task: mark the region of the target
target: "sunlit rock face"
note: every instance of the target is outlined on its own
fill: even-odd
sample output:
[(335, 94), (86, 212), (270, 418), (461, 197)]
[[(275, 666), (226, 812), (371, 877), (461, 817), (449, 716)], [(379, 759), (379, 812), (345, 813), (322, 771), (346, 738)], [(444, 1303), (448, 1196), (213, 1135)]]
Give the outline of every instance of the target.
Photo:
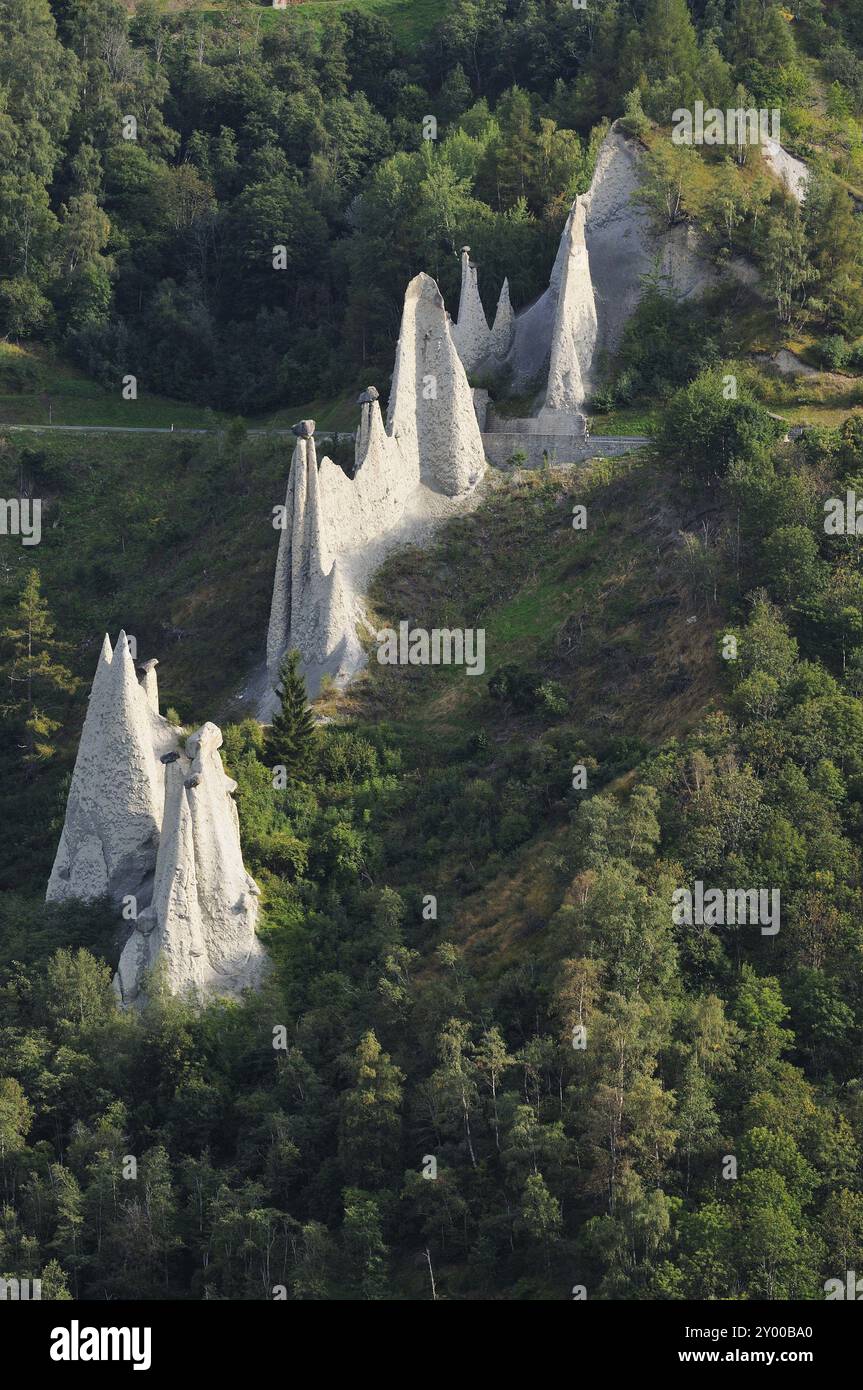
[(125, 633), (120, 633), (115, 649), (105, 637), (96, 670), (67, 803), (65, 821), (46, 896), (48, 902), (91, 901), (107, 896), (129, 922), (129, 935), (123, 947), (114, 986), (122, 1004), (139, 1004), (145, 999), (148, 972), (159, 966), (171, 992), (200, 1000), (215, 994), (236, 995), (261, 981), (266, 959), (255, 934), (259, 891), (243, 866), (233, 782), (224, 774), (218, 750), (223, 740), (217, 726), (207, 723), (183, 744), (181, 731), (159, 715), (155, 662), (146, 662), (138, 675)]
[[(637, 195), (642, 181), (643, 148), (613, 125), (599, 149), (590, 189), (576, 198), (563, 231), (547, 290), (510, 320), (506, 351), (492, 350), (495, 329), (484, 339), (477, 266), (462, 259), (462, 294), (454, 340), (470, 373), (501, 378), (515, 395), (534, 389), (541, 393), (537, 406), (548, 412), (544, 428), (554, 428), (553, 414), (559, 415), (564, 431), (577, 416), (595, 385), (598, 359), (616, 353), (625, 327), (643, 292), (643, 276), (657, 272), (669, 290), (682, 298), (699, 295), (716, 283), (717, 274), (692, 227), (681, 225), (658, 234)], [(769, 137), (759, 147), (766, 166), (800, 202), (805, 196), (809, 170)], [(727, 273), (745, 281), (752, 278), (752, 266), (738, 258), (732, 258)]]
[(451, 325), (435, 280), (421, 273), (407, 286), (386, 424), (375, 387), (361, 393), (353, 478), (327, 457), (317, 460), (313, 421), (297, 425), (275, 570), (267, 644), (267, 665), (271, 686), (277, 684), (280, 659), (291, 647), (299, 650), (305, 667), (328, 671), (343, 682), (363, 665), (364, 592), (371, 574), (388, 550), (459, 510), (485, 472), (485, 456), (466, 372), (455, 346)]

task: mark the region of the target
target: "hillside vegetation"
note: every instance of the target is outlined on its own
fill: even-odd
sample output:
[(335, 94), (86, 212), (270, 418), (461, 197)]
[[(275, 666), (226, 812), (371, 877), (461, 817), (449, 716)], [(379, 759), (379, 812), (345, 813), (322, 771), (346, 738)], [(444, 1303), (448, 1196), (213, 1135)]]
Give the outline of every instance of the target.
[[(43, 1298), (221, 1300), (429, 1300), (569, 1301), (577, 1284), (594, 1300), (813, 1300), (863, 1262), (863, 564), (853, 502), (863, 487), (863, 434), (858, 405), (863, 271), (857, 200), (863, 144), (863, 30), (852, 5), (602, 3), (581, 12), (562, 0), (450, 0), (427, 36), (387, 24), (368, 5), (173, 9), (139, 0), (132, 20), (117, 0), (0, 0), (0, 394), (22, 422), (41, 411), (205, 420), (208, 435), (0, 435), (0, 494), (43, 503), (41, 543), (0, 534), (0, 1276), (42, 1278)], [(644, 150), (647, 199), (659, 223), (683, 220), (718, 267), (738, 256), (758, 277), (694, 304), (652, 276), (590, 409), (608, 422), (651, 422), (652, 448), (579, 469), (489, 470), (475, 509), (381, 566), (369, 597), (376, 624), (483, 629), (486, 670), (379, 665), (370, 633), (368, 668), (345, 692), (322, 689), (313, 728), (261, 726), (243, 695), (262, 658), (289, 444), (237, 418), (348, 420), (354, 387), (389, 373), (405, 281), (425, 268), (453, 303), (462, 240), (479, 258), (490, 305), (506, 272), (519, 305), (544, 288), (571, 197), (586, 187), (608, 122), (618, 117)], [(120, 1012), (111, 989), (121, 926), (106, 903), (46, 906), (44, 896), (102, 632), (123, 626), (159, 664), (162, 704), (186, 728), (217, 718), (237, 796), (244, 861), (261, 887), (261, 932), (273, 969), (260, 994), (196, 1009), (155, 981), (141, 1012)], [(700, 101), (782, 107), (783, 138), (811, 163), (812, 185), (802, 210), (764, 171), (756, 152), (682, 151), (667, 138), (673, 109)], [(772, 922), (685, 921), (676, 896), (697, 886), (780, 897)], [(791, 384), (753, 357), (785, 346), (823, 371)], [(821, 410), (821, 425), (792, 440), (778, 414)], [(851, 495), (851, 527), (825, 527), (825, 505)], [(285, 246), (289, 270), (273, 282), (272, 245)], [(138, 401), (121, 402), (119, 381), (138, 378)], [(422, 139), (426, 114), (438, 113), (438, 139)]]
[[(107, 991), (115, 941), (104, 911), (40, 907), (41, 882), (3, 898), (5, 1087), (18, 1137), (7, 1155), (21, 1192), (19, 1229), (37, 1235), (25, 1258), (79, 1295), (267, 1297), (264, 1269), (275, 1248), (294, 1298), (428, 1297), (417, 1255), (429, 1247), (439, 1297), (565, 1298), (575, 1277), (601, 1298), (813, 1297), (863, 1233), (863, 1201), (857, 1188), (861, 1118), (855, 1063), (861, 1022), (859, 829), (863, 783), (857, 543), (823, 535), (821, 496), (843, 495), (856, 466), (857, 427), (783, 446), (758, 406), (730, 401), (718, 415), (709, 374), (675, 396), (663, 422), (669, 440), (696, 437), (698, 468), (673, 452), (493, 481), (477, 512), (448, 526), (431, 550), (392, 556), (373, 593), (380, 621), (480, 625), (487, 635), (485, 675), (371, 665), (345, 698), (323, 697), (335, 721), (321, 726), (298, 782), (274, 792), (261, 727), (250, 719), (226, 729), (227, 762), (237, 781), (245, 857), (264, 890), (265, 938), (277, 972), (261, 997), (196, 1013), (158, 993), (139, 1020), (118, 1015)], [(712, 884), (780, 886), (782, 931), (674, 926), (671, 889), (701, 876)], [(210, 632), (195, 625), (162, 655), (165, 686), (188, 713), (204, 685), (217, 691)], [(272, 539), (249, 529), (247, 566), (218, 557), (219, 612), (263, 610)], [(139, 1152), (153, 1209), (143, 1226), (129, 1227), (126, 1196), (114, 1186), (98, 1245), (88, 1214), (118, 1153)], [(211, 601), (214, 532), (202, 527), (183, 538), (182, 580), (190, 607)], [(22, 789), (20, 806), (51, 803), (63, 760), (53, 759)], [(244, 662), (246, 634), (224, 622), (217, 632), (218, 663), (234, 671)], [(60, 798), (31, 843), (31, 866), (43, 872), (59, 826)], [(142, 630), (156, 632), (161, 595), (134, 588)], [(272, 1020), (292, 1020), (287, 1053), (273, 1053)], [(139, 483), (158, 492), (165, 459), (153, 459)], [(77, 476), (66, 504), (71, 522), (89, 490)], [(727, 1152), (742, 1165), (736, 1184), (717, 1179)], [(68, 1203), (82, 1213), (73, 1248), (64, 1233)], [(49, 591), (62, 606), (64, 588), (59, 547)], [(14, 1231), (3, 1246), (7, 1266), (26, 1256)], [(426, 1154), (439, 1163), (436, 1184), (421, 1176)], [(276, 462), (263, 455), (248, 466), (261, 479)], [(738, 660), (722, 660), (727, 635), (738, 637)], [(47, 1155), (74, 1119), (74, 1143)], [(586, 530), (571, 525), (576, 505), (587, 506)]]

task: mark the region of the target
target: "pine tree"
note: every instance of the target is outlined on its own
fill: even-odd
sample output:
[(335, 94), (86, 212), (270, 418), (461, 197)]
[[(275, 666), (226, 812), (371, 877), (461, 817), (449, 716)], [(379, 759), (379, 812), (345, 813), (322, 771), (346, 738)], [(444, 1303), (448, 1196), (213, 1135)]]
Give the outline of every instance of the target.
[(11, 625), (0, 633), (0, 641), (6, 649), (2, 673), (9, 687), (9, 699), (2, 705), (2, 714), (20, 729), (25, 766), (32, 767), (48, 761), (56, 751), (50, 738), (62, 726), (47, 714), (44, 703), (60, 693), (72, 693), (79, 683), (54, 655), (69, 649), (67, 644), (54, 639), (54, 628), (46, 600), (42, 597), (39, 573), (34, 567), (27, 574)]
[(700, 58), (695, 29), (685, 0), (648, 0), (640, 37), (640, 56), (642, 69), (648, 81), (644, 102), (644, 113), (663, 124), (669, 122), (676, 108), (691, 108), (700, 88), (699, 77)]
[(295, 648), (283, 657), (280, 668), (280, 681), (275, 690), (281, 702), (281, 711), (275, 715), (266, 739), (266, 755), (274, 765), (283, 765), (294, 781), (307, 781), (313, 767), (317, 736), (315, 723), (307, 699), (305, 681), (298, 669), (300, 654)]

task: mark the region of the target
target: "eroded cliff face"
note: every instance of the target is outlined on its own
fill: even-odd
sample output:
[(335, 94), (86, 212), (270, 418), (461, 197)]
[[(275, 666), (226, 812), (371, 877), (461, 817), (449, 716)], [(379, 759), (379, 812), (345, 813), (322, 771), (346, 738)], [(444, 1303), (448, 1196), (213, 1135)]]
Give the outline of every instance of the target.
[(452, 326), (452, 339), (467, 373), (472, 374), (481, 369), (492, 368), (504, 359), (512, 346), (514, 334), (514, 316), (510, 300), (508, 279), (504, 279), (497, 305), (493, 327), (489, 328), (479, 291), (477, 266), (470, 260), (470, 247), (466, 246), (461, 249), (461, 287), (457, 320)]
[(564, 254), (552, 337), (546, 399), (539, 420), (552, 426), (554, 416), (575, 417), (579, 415), (590, 392), (597, 333), (597, 316), (591, 270), (585, 236), (585, 200), (579, 197), (574, 203), (562, 239)]
[[(435, 281), (421, 273), (407, 287), (386, 425), (375, 387), (361, 394), (353, 479), (326, 456), (317, 464), (313, 421), (297, 426), (275, 574), (267, 646), (267, 664), (271, 686), (277, 683), (280, 659), (289, 648), (299, 649), (306, 669), (326, 670), (342, 682), (356, 672), (365, 660), (360, 634), (364, 625), (364, 594), (368, 579), (387, 551), (461, 509), (484, 473), (485, 458), (466, 372), (454, 344), (450, 322)], [(265, 717), (273, 707), (269, 698), (261, 710)]]
[[(717, 276), (692, 228), (683, 225), (657, 235), (646, 209), (638, 202), (643, 152), (641, 146), (613, 126), (600, 147), (590, 189), (577, 198), (564, 230), (546, 292), (513, 318), (512, 342), (504, 361), (504, 372), (514, 393), (521, 393), (546, 381), (545, 407), (560, 412), (562, 400), (568, 413), (583, 402), (593, 384), (598, 354), (615, 354), (625, 327), (641, 297), (643, 276), (657, 270), (681, 299), (698, 295), (717, 283)], [(769, 138), (760, 146), (765, 165), (802, 202), (808, 179), (808, 168)], [(735, 258), (727, 271), (739, 279), (752, 279), (752, 266)], [(488, 355), (476, 365), (481, 371), (494, 371), (496, 362)], [(582, 265), (586, 273), (568, 274), (573, 263)], [(583, 225), (575, 216), (577, 207), (583, 208)], [(578, 402), (580, 374), (583, 393)]]
[(805, 200), (809, 179), (809, 169), (806, 164), (789, 153), (774, 138), (768, 137), (762, 143), (762, 154), (765, 162), (775, 177), (781, 181), (797, 202), (802, 204)]
[(108, 895), (116, 904), (129, 892), (146, 905), (152, 892), (152, 875), (163, 801), (164, 777), (159, 757), (173, 745), (175, 737), (172, 727), (153, 710), (149, 696), (140, 686), (125, 633), (121, 632), (114, 652), (106, 635), (99, 657), (69, 793), (64, 827), (48, 886), (47, 901), (60, 902), (70, 898), (92, 900)]
[(114, 651), (106, 635), (98, 662), (68, 798), (65, 821), (46, 896), (48, 902), (90, 901), (107, 895), (131, 923), (113, 986), (123, 1004), (140, 1003), (145, 996), (147, 972), (159, 965), (172, 992), (200, 999), (212, 994), (235, 995), (260, 981), (266, 959), (255, 934), (258, 889), (243, 867), (233, 783), (225, 776), (218, 751), (222, 735), (214, 724), (207, 724), (182, 745), (182, 732), (159, 715), (155, 662), (147, 662), (138, 676), (125, 633), (121, 632)]
[(137, 1005), (145, 996), (148, 973), (159, 968), (171, 993), (201, 1000), (213, 995), (234, 996), (260, 983), (265, 967), (265, 954), (255, 935), (259, 890), (242, 863), (237, 811), (232, 797), (237, 785), (224, 772), (219, 752), (223, 740), (219, 728), (208, 722), (186, 740), (185, 750), (174, 750), (166, 764), (164, 806), (151, 904), (138, 916), (121, 955), (113, 987), (124, 1004)]
[(461, 288), (457, 321), (452, 328), (452, 337), (466, 372), (473, 372), (486, 357), (490, 348), (491, 333), (482, 304), (477, 283), (477, 268), (470, 258), (470, 247), (464, 246), (461, 252)]
[(453, 498), (472, 490), (485, 469), (485, 460), (466, 372), (453, 340), (450, 323), (437, 283), (422, 272), (407, 287), (388, 416), (388, 430), (408, 458), (418, 457), (421, 482)]
[[(524, 391), (547, 377), (545, 406), (559, 411), (558, 401), (565, 400), (569, 411), (582, 405), (592, 387), (598, 353), (615, 353), (623, 330), (642, 294), (642, 277), (658, 267), (681, 297), (702, 292), (712, 281), (712, 271), (699, 253), (696, 241), (684, 227), (657, 238), (646, 210), (635, 199), (641, 180), (641, 146), (612, 128), (601, 145), (589, 191), (576, 199), (563, 233), (547, 291), (515, 318), (513, 344), (505, 363), (514, 392)], [(574, 362), (576, 357), (583, 390), (579, 401)]]
[(515, 317), (510, 297), (508, 276), (503, 282), (496, 311), (494, 323), (491, 331), (490, 350), (492, 359), (497, 362), (505, 359), (512, 345), (515, 331)]

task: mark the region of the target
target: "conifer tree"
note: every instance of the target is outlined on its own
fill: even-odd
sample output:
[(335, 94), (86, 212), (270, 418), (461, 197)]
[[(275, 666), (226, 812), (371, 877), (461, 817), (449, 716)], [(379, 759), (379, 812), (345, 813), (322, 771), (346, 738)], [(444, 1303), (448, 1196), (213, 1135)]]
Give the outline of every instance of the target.
[(42, 596), (39, 572), (33, 567), (26, 575), (18, 603), (14, 611), (11, 625), (0, 633), (5, 658), (2, 668), (4, 682), (8, 687), (8, 698), (3, 702), (2, 713), (19, 731), (24, 763), (30, 768), (45, 762), (56, 752), (50, 738), (62, 726), (46, 712), (45, 704), (61, 693), (73, 693), (78, 683), (69, 670), (56, 659), (56, 654), (68, 649), (68, 644), (56, 640), (47, 602)]
[(289, 776), (296, 781), (307, 781), (313, 767), (316, 741), (316, 726), (308, 703), (304, 678), (298, 670), (300, 654), (295, 648), (283, 657), (280, 667), (280, 681), (275, 690), (281, 701), (281, 709), (274, 717), (266, 739), (266, 754), (273, 764), (284, 765)]
[(648, 83), (645, 94), (644, 109), (647, 115), (664, 124), (670, 121), (673, 111), (678, 108), (691, 109), (700, 87), (699, 78), (700, 57), (695, 29), (685, 0), (648, 0), (639, 43), (641, 66)]

